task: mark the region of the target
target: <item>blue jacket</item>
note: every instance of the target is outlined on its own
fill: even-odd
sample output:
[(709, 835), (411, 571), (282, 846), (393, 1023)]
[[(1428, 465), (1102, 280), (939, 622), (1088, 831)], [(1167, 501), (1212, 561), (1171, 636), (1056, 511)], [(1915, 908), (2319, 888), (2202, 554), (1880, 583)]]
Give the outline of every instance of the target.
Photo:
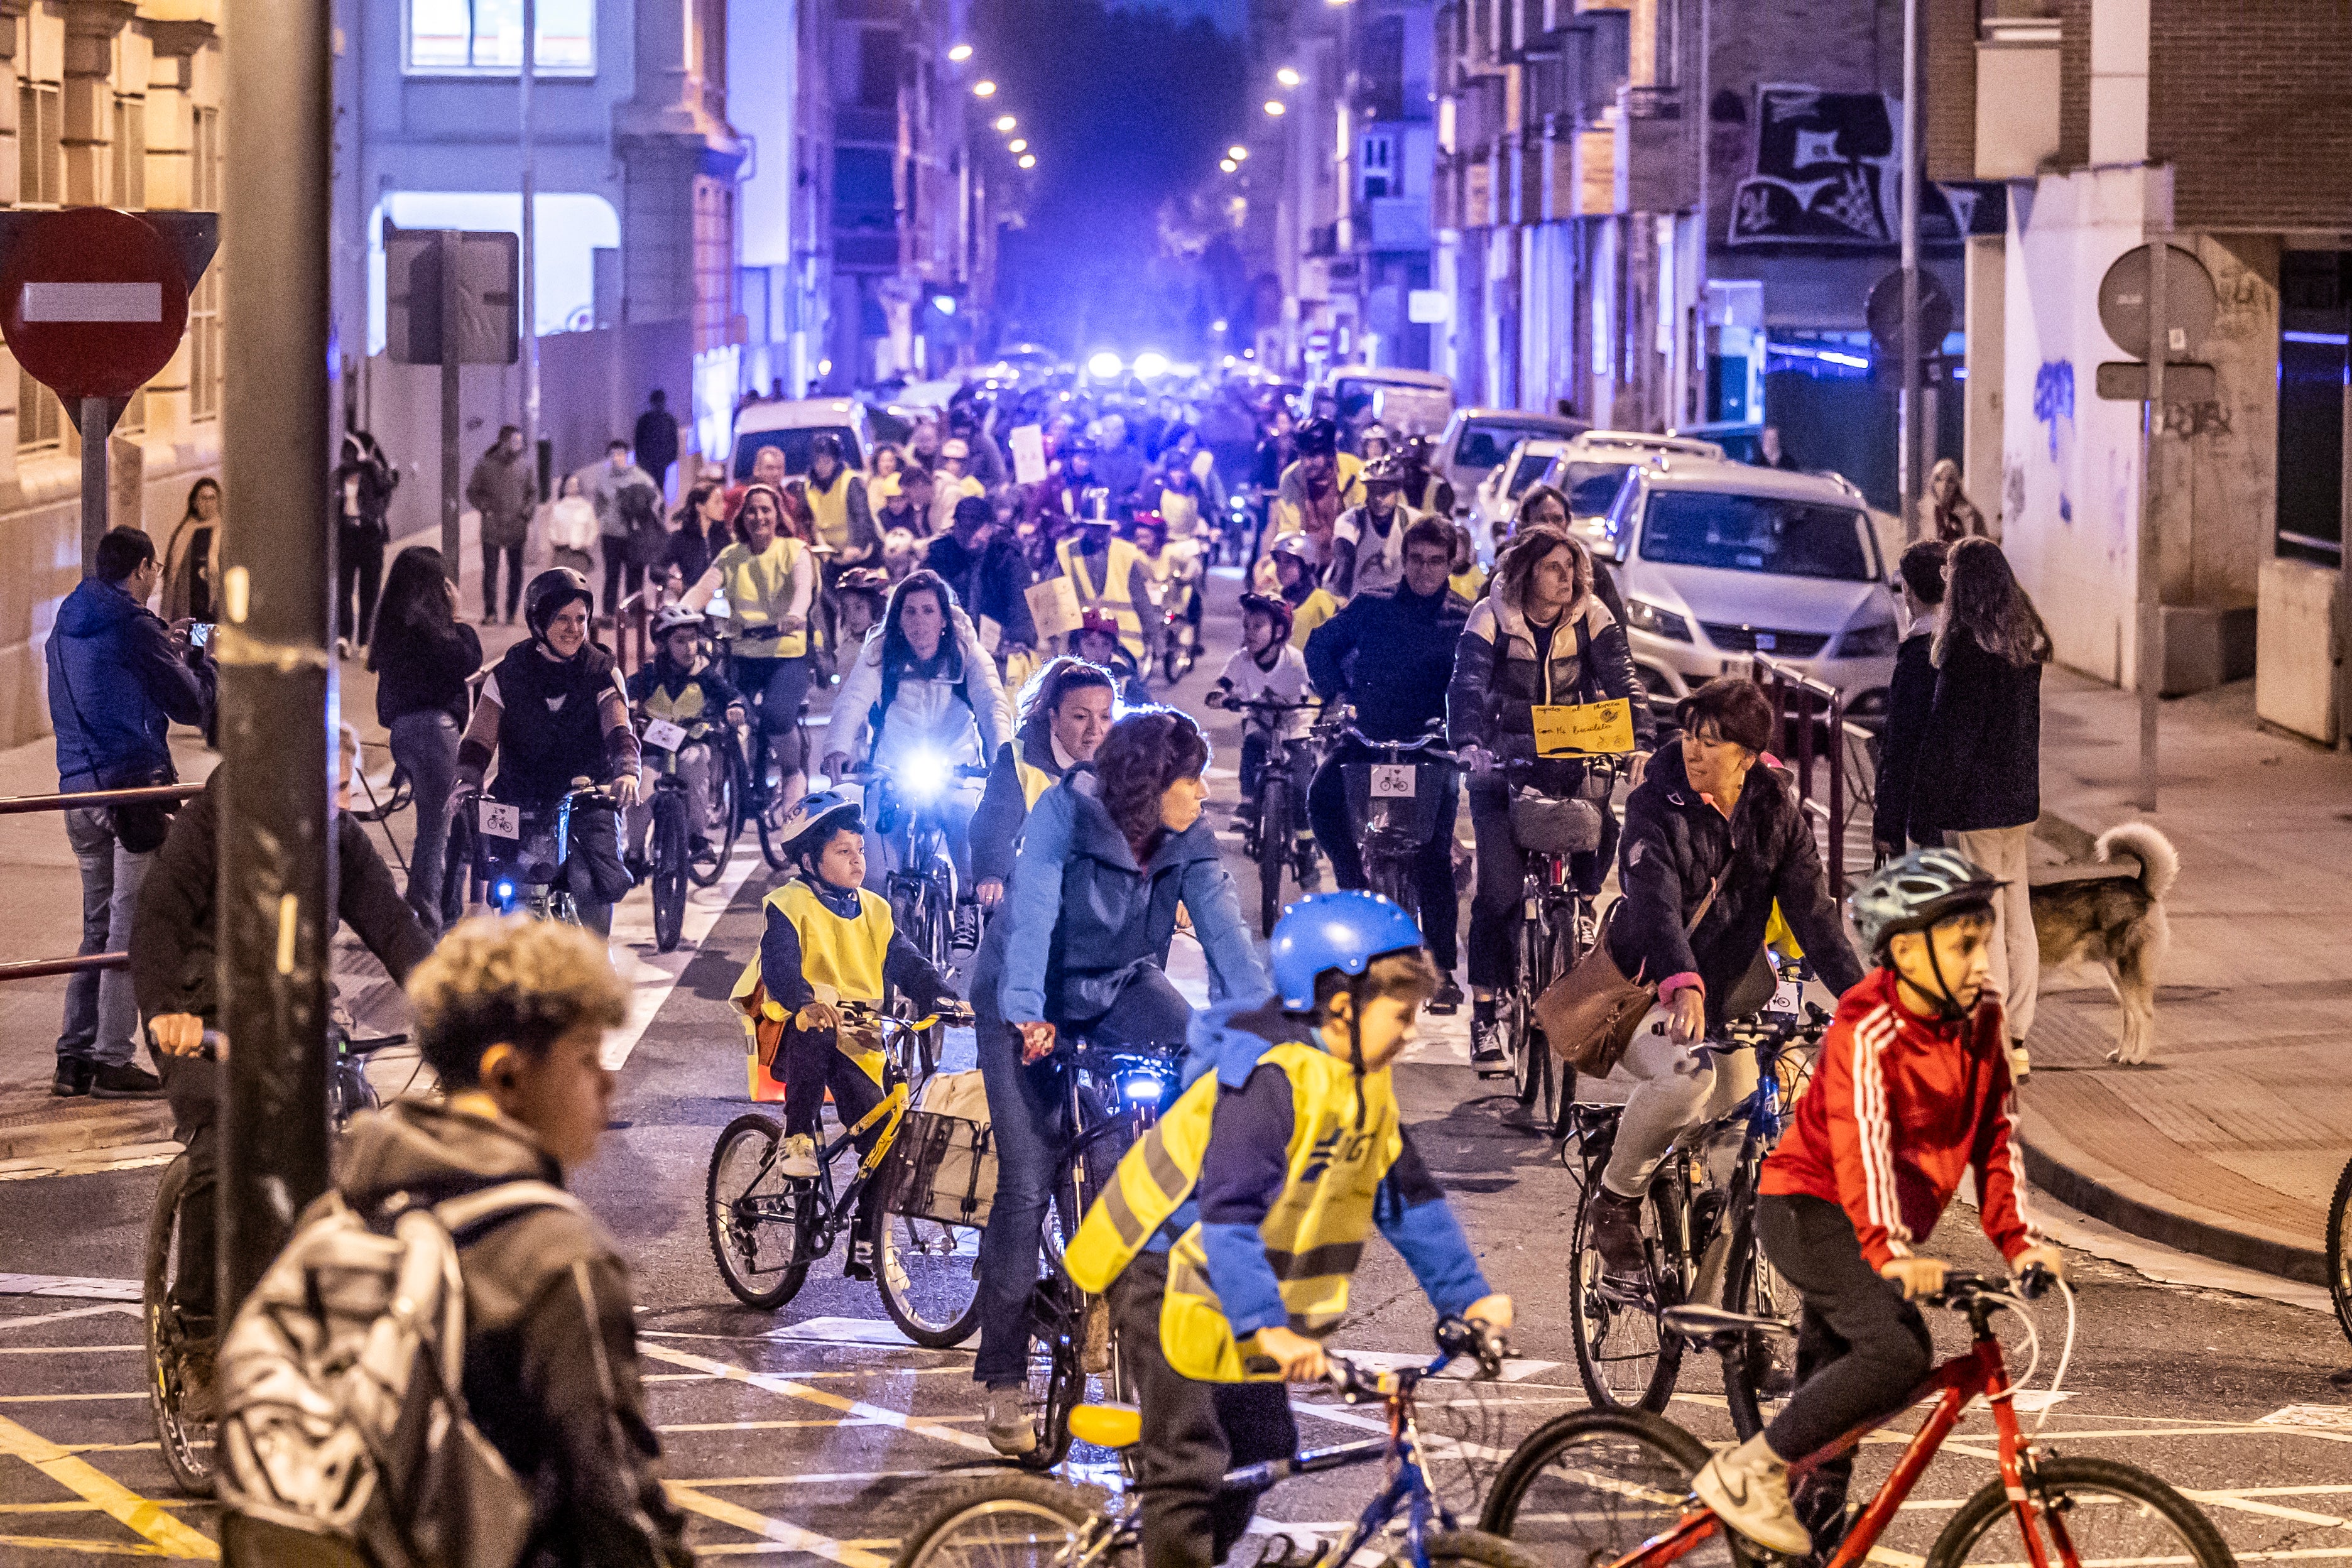
[(1211, 971), (1212, 996), (1264, 995), (1271, 987), (1244, 924), (1239, 898), (1205, 816), (1183, 833), (1166, 837), (1146, 867), (1138, 867), (1128, 842), (1097, 796), (1097, 780), (1092, 767), (1079, 766), (1040, 797), (1029, 816), (1001, 924), (1006, 925), (1001, 1001), (1005, 1020), (1085, 1024), (1106, 1014), (1135, 964), (1165, 965), (1180, 902), (1190, 911)]
[(167, 737), (169, 721), (205, 727), (214, 700), (214, 673), (208, 660), (200, 670), (190, 666), (162, 620), (132, 598), (125, 587), (92, 577), (84, 579), (61, 603), (46, 650), (47, 689), (60, 779), (68, 788), (116, 787), (175, 779)]

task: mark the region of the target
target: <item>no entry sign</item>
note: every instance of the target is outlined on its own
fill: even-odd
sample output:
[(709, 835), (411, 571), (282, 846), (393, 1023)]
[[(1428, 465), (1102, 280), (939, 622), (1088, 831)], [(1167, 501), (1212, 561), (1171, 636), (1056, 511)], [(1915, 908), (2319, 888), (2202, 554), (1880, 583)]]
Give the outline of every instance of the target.
[(73, 408), (84, 397), (126, 398), (163, 369), (175, 353), (185, 327), (190, 288), (211, 255), (215, 222), (209, 214), (137, 215), (110, 208), (83, 207), (53, 212), (8, 214), (0, 225), (0, 330), (21, 366)]

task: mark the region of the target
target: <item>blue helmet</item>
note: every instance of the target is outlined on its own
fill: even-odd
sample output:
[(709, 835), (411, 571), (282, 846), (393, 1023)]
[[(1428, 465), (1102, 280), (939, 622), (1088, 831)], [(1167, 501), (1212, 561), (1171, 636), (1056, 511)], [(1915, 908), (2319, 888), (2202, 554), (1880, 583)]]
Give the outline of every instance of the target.
[(1365, 890), (1341, 890), (1311, 895), (1287, 907), (1278, 921), (1269, 942), (1272, 974), (1282, 1007), (1290, 1012), (1307, 1012), (1315, 1005), (1316, 976), (1331, 969), (1360, 977), (1376, 956), (1423, 946), (1423, 934), (1412, 916), (1390, 900)]

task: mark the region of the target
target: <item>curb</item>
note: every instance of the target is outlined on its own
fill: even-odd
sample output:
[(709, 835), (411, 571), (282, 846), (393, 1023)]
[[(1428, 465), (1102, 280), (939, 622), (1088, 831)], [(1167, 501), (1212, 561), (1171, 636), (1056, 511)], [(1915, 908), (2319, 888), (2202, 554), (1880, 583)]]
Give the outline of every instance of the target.
[(117, 1146), (156, 1142), (171, 1138), (174, 1120), (167, 1100), (113, 1100), (104, 1114), (71, 1114), (61, 1105), (58, 1118), (36, 1120), (16, 1126), (0, 1126), (0, 1161), (37, 1160)]

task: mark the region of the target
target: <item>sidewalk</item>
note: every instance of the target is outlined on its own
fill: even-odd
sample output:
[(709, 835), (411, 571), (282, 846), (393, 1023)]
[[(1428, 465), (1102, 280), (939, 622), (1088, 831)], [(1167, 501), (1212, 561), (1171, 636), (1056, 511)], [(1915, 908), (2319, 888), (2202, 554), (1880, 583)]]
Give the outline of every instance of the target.
[(2326, 1211), (2352, 1147), (2352, 940), (2346, 939), (2345, 889), (2352, 887), (2352, 759), (2255, 725), (2251, 680), (2163, 704), (2158, 811), (2144, 815), (2129, 803), (2137, 781), (2137, 698), (2052, 667), (2043, 680), (2042, 858), (2085, 860), (2098, 831), (2144, 816), (2167, 833), (2180, 855), (2182, 873), (2167, 902), (2172, 942), (2160, 973), (2155, 1057), (2147, 1067), (2122, 1068), (2105, 1060), (2119, 1031), (2119, 1013), (2100, 970), (2046, 973), (2030, 1046), (2035, 1068), (2021, 1097), (2029, 1174), (2035, 1185), (2088, 1215), (2158, 1243), (2287, 1278), (2322, 1284)]

